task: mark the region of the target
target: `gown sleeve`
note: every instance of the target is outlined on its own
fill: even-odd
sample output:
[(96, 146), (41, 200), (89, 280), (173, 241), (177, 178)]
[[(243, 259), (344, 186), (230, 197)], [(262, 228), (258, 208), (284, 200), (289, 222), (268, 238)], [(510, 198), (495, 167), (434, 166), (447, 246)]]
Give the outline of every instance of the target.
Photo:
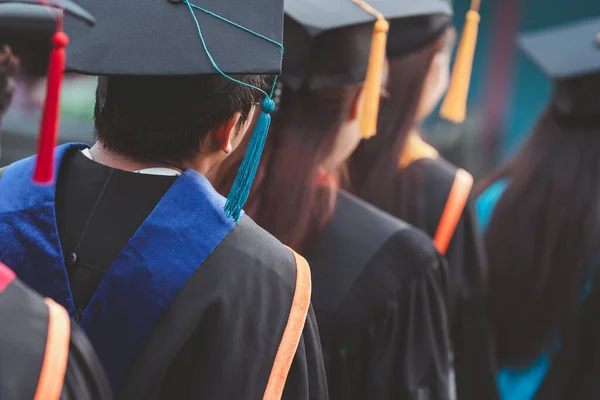
[(452, 296), (453, 302), (451, 306), (451, 335), (454, 348), (457, 390), (458, 398), (462, 400), (498, 399), (495, 377), (497, 367), (493, 335), (486, 307), (487, 301), (487, 266), (480, 234), (477, 225), (472, 201), (469, 201), (458, 224), (446, 256), (451, 271), (463, 271), (452, 275), (453, 282), (451, 286), (455, 292)]
[(309, 311), (301, 339), (287, 379), (283, 395), (282, 400), (298, 400), (302, 399), (311, 400), (324, 400), (328, 399), (327, 381), (318, 328), (312, 306)]
[[(412, 260), (410, 255), (402, 258), (402, 262), (414, 267), (415, 272), (398, 280), (397, 272), (378, 274), (380, 279), (350, 294), (357, 300), (347, 302), (347, 309), (327, 322), (335, 327), (323, 339), (331, 342), (324, 345), (327, 370), (336, 372), (329, 376), (330, 398), (351, 400), (368, 399), (446, 400), (454, 398), (454, 381), (446, 305), (448, 296), (445, 261), (438, 255), (429, 258), (425, 263)], [(370, 309), (367, 317), (359, 304), (366, 304)], [(371, 289), (378, 290), (374, 294)]]
[(93, 400), (108, 400), (112, 399), (110, 388), (103, 370), (90, 343), (83, 333), (77, 326), (73, 326), (71, 332), (69, 356), (63, 389), (63, 393), (61, 399), (66, 400), (86, 399)]

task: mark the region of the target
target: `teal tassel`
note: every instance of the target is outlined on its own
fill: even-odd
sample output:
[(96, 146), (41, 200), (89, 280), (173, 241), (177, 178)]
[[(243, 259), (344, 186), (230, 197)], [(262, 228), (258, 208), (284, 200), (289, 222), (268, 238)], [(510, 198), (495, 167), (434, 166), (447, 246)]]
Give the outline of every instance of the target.
[(241, 211), (249, 196), (254, 179), (257, 172), (271, 122), (271, 114), (275, 108), (275, 104), (273, 100), (267, 97), (261, 103), (261, 107), (262, 111), (259, 117), (249, 142), (247, 150), (232, 187), (228, 195), (224, 210), (227, 217), (232, 219), (237, 222), (239, 220)]

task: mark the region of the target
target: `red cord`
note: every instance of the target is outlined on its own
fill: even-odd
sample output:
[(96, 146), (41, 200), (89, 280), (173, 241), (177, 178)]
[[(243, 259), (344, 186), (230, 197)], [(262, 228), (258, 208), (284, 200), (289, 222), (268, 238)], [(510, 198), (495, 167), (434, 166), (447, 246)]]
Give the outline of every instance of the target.
[[(38, 153), (34, 177), (34, 182), (41, 184), (52, 184), (54, 177), (54, 149), (57, 145), (60, 109), (60, 96), (66, 63), (66, 47), (69, 42), (69, 38), (62, 30), (62, 13), (61, 16), (55, 17), (57, 28), (56, 32), (52, 38), (52, 44), (53, 48), (50, 54), (49, 67), (47, 78), (47, 86), (46, 97), (44, 105), (38, 142)], [(39, 0), (40, 3), (46, 5), (50, 8), (44, 0)]]

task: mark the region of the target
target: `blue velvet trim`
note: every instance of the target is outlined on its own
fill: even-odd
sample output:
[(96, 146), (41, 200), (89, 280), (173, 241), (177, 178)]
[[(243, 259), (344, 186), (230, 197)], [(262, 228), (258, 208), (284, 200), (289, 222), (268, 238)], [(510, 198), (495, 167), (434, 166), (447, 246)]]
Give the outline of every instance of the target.
[[(182, 287), (234, 226), (235, 222), (224, 215), (225, 199), (217, 193), (205, 177), (195, 171), (187, 170), (175, 182), (116, 259), (92, 298), (81, 320), (81, 324), (93, 345), (105, 369), (113, 390), (117, 392), (132, 363), (154, 327)], [(30, 183), (34, 165), (34, 159), (28, 159), (9, 167), (0, 180), (0, 258), (5, 260), (26, 283), (48, 296), (60, 301), (73, 315), (74, 309), (57, 229), (54, 209), (55, 186), (36, 186)], [(57, 148), (57, 158), (60, 162), (67, 150), (82, 145), (70, 145)]]
[(225, 198), (219, 195), (203, 176), (194, 171), (187, 170), (175, 182), (115, 261), (97, 290), (83, 316), (81, 323), (93, 344), (105, 368), (113, 389), (117, 389), (152, 329), (179, 291), (208, 256), (236, 224), (223, 213)]
[[(0, 180), (0, 259), (14, 270), (21, 280), (44, 296), (52, 298), (63, 306), (73, 318), (75, 309), (64, 261), (56, 223), (54, 202), (56, 185), (42, 186), (34, 184), (32, 179), (35, 163), (35, 156), (17, 162), (8, 167)], [(59, 166), (68, 150), (86, 148), (86, 144), (70, 144), (57, 147), (55, 151), (55, 174), (58, 173)]]

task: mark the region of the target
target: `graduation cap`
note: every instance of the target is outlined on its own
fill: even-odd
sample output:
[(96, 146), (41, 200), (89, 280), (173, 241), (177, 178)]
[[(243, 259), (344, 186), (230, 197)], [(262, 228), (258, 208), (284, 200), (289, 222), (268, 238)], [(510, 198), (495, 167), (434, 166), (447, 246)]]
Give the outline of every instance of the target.
[[(41, 123), (38, 147), (38, 155), (34, 179), (38, 183), (48, 183), (52, 180), (53, 160), (53, 152), (56, 145), (58, 128), (60, 93), (65, 66), (65, 48), (68, 44), (69, 38), (62, 30), (63, 14), (71, 15), (84, 22), (88, 26), (94, 23), (94, 18), (84, 9), (72, 1), (66, 0), (22, 0), (14, 1), (0, 0), (0, 31), (10, 31), (18, 33), (17, 37), (33, 31), (47, 35), (48, 40), (52, 47), (50, 52), (46, 94)], [(10, 45), (12, 42), (8, 41), (4, 43)]]
[(518, 40), (519, 46), (523, 51), (553, 82), (553, 89), (550, 104), (554, 117), (564, 125), (597, 127), (600, 120), (600, 105), (598, 101), (591, 101), (599, 90), (600, 62), (600, 18), (596, 17), (573, 23), (521, 35)]
[[(231, 74), (279, 74), (281, 70), (283, 25), (283, 0), (229, 0), (225, 1), (191, 0), (81, 0), (80, 4), (94, 14), (97, 20), (96, 28), (91, 30), (75, 19), (66, 19), (65, 30), (73, 37), (66, 66), (70, 71), (109, 78), (99, 78), (99, 91), (110, 92), (110, 78), (115, 76), (142, 77), (220, 75), (226, 81), (251, 87), (265, 95), (261, 105), (262, 110), (249, 143), (247, 151), (225, 205), (225, 213), (235, 220), (239, 219), (241, 209), (247, 198), (259, 163), (270, 122), (270, 115), (275, 106), (272, 97), (276, 79), (270, 92), (236, 79)], [(204, 93), (198, 92), (199, 97), (210, 95), (216, 98), (215, 88), (206, 87)], [(169, 90), (169, 95), (177, 95)]]
[(452, 23), (453, 9), (451, 0), (422, 0), (413, 2), (408, 1), (402, 2), (403, 6), (403, 18), (392, 19), (387, 47), (387, 53), (390, 58), (398, 57), (417, 50), (432, 42), (436, 38)]
[(518, 40), (519, 48), (552, 80), (559, 80), (573, 78), (593, 73), (600, 72), (600, 18), (593, 18), (532, 33), (527, 33), (520, 36)]
[[(35, 0), (0, 0), (0, 31), (11, 30), (23, 34), (34, 32), (45, 33), (49, 38), (56, 30), (55, 14), (61, 10), (89, 24), (94, 24), (94, 19), (90, 13), (74, 2), (67, 0), (48, 0), (44, 2)], [(4, 41), (4, 37), (0, 37), (0, 41)], [(3, 43), (10, 46), (12, 43)]]
[[(385, 59), (389, 21), (406, 16), (406, 9), (413, 7), (407, 1), (387, 0), (366, 1), (360, 0), (287, 0), (285, 4), (285, 26), (284, 41), (286, 52), (283, 62), (283, 74), (282, 78), (288, 87), (297, 91), (301, 87), (311, 90), (330, 89), (365, 81), (365, 94), (364, 107), (362, 111), (360, 128), (364, 139), (373, 136), (376, 132), (383, 67)], [(417, 10), (420, 5), (413, 5)]]

